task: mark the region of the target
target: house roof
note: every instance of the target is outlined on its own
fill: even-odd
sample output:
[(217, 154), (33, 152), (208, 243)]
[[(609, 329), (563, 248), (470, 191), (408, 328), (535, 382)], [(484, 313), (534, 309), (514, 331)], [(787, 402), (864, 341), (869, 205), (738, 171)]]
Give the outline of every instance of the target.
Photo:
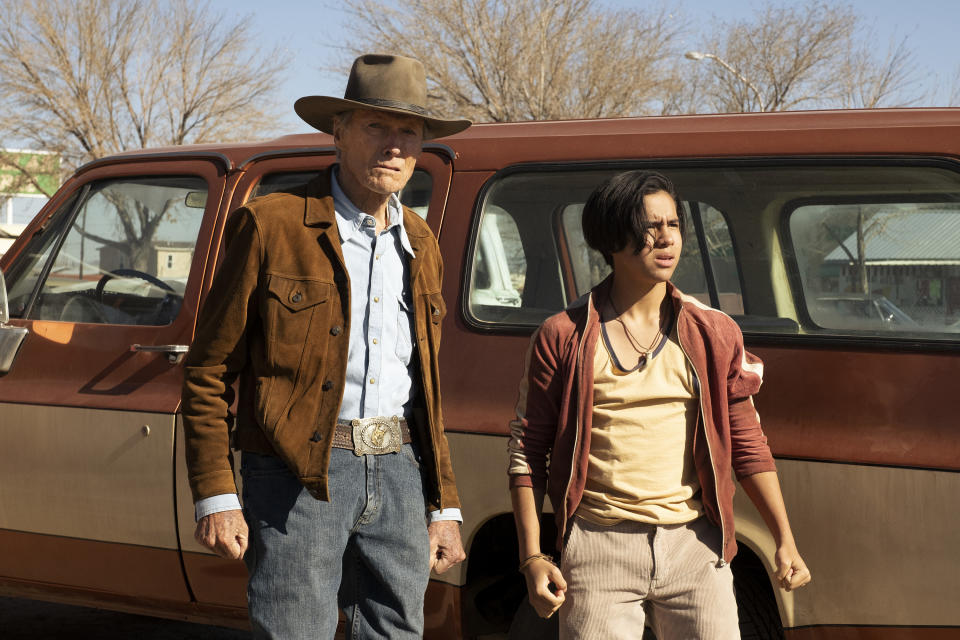
[[(870, 219), (865, 248), (866, 263), (872, 265), (941, 265), (960, 264), (960, 210), (901, 211), (882, 211)], [(852, 232), (843, 242), (843, 246), (839, 246), (827, 255), (825, 262), (850, 262), (850, 255), (857, 256), (857, 241), (856, 232)]]

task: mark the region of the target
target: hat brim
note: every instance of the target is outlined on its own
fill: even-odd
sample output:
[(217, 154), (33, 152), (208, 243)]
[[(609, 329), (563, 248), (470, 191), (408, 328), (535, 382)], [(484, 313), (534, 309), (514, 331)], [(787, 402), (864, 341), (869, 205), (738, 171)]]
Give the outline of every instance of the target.
[(356, 109), (365, 109), (421, 118), (425, 123), (424, 140), (430, 140), (455, 134), (468, 128), (473, 123), (469, 120), (463, 119), (448, 120), (428, 116), (407, 109), (368, 104), (363, 102), (326, 96), (306, 96), (298, 99), (294, 106), (296, 114), (308, 124), (321, 131), (333, 135), (333, 121), (336, 114)]

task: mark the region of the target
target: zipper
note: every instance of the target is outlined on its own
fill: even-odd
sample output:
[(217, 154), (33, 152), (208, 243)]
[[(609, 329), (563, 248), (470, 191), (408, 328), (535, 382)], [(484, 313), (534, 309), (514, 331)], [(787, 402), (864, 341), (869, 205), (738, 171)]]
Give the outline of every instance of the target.
[(680, 322), (680, 316), (684, 311), (683, 305), (677, 315), (677, 333), (678, 343), (685, 358), (697, 378), (698, 387), (700, 391), (698, 401), (700, 410), (700, 414), (703, 418), (704, 429), (704, 438), (707, 444), (708, 451), (714, 483), (714, 494), (717, 505), (717, 509), (721, 524), (722, 542), (720, 556), (717, 565), (718, 569), (724, 567), (727, 563), (724, 558), (727, 535), (727, 530), (723, 516), (723, 510), (720, 504), (717, 471), (709, 436), (707, 433), (705, 421), (705, 414), (703, 404), (703, 388), (702, 381), (684, 347), (681, 336), (681, 332), (679, 328)]
[(577, 381), (576, 391), (578, 396), (575, 429), (575, 436), (570, 467), (570, 471), (563, 497), (562, 511), (563, 515), (560, 533), (562, 539), (565, 535), (569, 515), (567, 511), (568, 497), (574, 473), (580, 435), (581, 415), (582, 398), (579, 386), (582, 379), (582, 353), (587, 331), (589, 325), (593, 299), (593, 291), (587, 301), (587, 317), (583, 333), (577, 347), (576, 369)]

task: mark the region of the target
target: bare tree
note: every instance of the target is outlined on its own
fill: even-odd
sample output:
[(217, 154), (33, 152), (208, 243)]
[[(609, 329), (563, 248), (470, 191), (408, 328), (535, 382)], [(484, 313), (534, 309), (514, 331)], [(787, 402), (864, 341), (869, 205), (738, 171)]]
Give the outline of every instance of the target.
[(373, 0), (345, 0), (352, 18), (349, 53), (383, 50), (382, 42), (390, 42), (390, 48), (421, 60), (427, 69), (430, 105), (440, 113), (483, 121), (504, 121), (625, 116), (658, 113), (672, 85), (671, 62), (677, 60), (676, 37), (684, 27), (679, 18), (662, 9), (655, 11), (606, 9), (593, 0), (399, 0), (389, 3)]
[(705, 54), (690, 53), (687, 57), (702, 60), (694, 73), (699, 74), (704, 98), (713, 110), (721, 112), (776, 111), (810, 108), (831, 108), (905, 106), (919, 97), (910, 93), (920, 81), (905, 38), (891, 44), (886, 54), (880, 58), (873, 33), (850, 7), (815, 0), (801, 6), (764, 5), (754, 19), (735, 21), (715, 20), (710, 32), (717, 35), (704, 41)]
[[(0, 17), (0, 140), (3, 147), (14, 145), (55, 153), (60, 159), (60, 170), (68, 173), (84, 162), (128, 149), (232, 140), (264, 134), (276, 120), (274, 98), (285, 62), (278, 52), (261, 53), (255, 46), (249, 19), (234, 20), (210, 13), (207, 7), (182, 0), (34, 0), (27, 2), (5, 2)], [(112, 201), (125, 241), (104, 241), (82, 231), (92, 239), (117, 247), (139, 265), (170, 206), (152, 214), (141, 202)], [(49, 164), (21, 162), (22, 153), (0, 152), (0, 165), (8, 175), (1, 190), (10, 195), (28, 187), (50, 196)]]
[[(231, 140), (265, 133), (274, 122), (274, 97), (285, 62), (278, 52), (261, 53), (255, 46), (249, 19), (230, 20), (185, 0), (33, 0), (29, 2), (5, 2), (0, 17), (0, 139), (5, 147), (13, 145), (58, 153), (67, 172), (86, 161), (124, 150), (154, 146)], [(21, 174), (21, 179), (46, 192), (29, 169), (18, 166), (15, 154), (0, 154), (0, 164)]]
[(947, 99), (946, 106), (960, 106), (960, 64), (955, 69), (949, 86), (949, 90), (947, 93)]

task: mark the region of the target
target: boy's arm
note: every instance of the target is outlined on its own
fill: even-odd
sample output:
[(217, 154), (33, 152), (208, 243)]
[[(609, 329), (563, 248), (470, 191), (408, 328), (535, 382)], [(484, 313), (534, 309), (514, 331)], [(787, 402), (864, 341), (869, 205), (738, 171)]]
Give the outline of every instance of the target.
[[(542, 508), (543, 492), (527, 486), (514, 486), (511, 490), (511, 497), (518, 536), (519, 551), (521, 571), (525, 576), (530, 603), (541, 617), (548, 618), (563, 604), (565, 598), (564, 593), (567, 585), (558, 567), (554, 564), (540, 551), (540, 525), (539, 518)], [(552, 583), (554, 590), (549, 589)]]
[(797, 549), (790, 526), (776, 472), (762, 472), (740, 478), (740, 482), (745, 491), (762, 516), (777, 545), (776, 558), (777, 567), (776, 576), (784, 590), (790, 591), (806, 584), (811, 581), (811, 575)]
[(540, 549), (540, 518), (548, 473), (548, 457), (555, 436), (560, 394), (560, 382), (556, 344), (547, 339), (542, 326), (533, 336), (525, 356), (524, 371), (520, 384), (516, 419), (511, 422), (511, 436), (508, 446), (510, 457), (508, 469), (511, 496), (519, 546), (520, 571), (525, 575), (530, 603), (541, 617), (550, 617), (563, 603), (566, 583), (558, 567)]

